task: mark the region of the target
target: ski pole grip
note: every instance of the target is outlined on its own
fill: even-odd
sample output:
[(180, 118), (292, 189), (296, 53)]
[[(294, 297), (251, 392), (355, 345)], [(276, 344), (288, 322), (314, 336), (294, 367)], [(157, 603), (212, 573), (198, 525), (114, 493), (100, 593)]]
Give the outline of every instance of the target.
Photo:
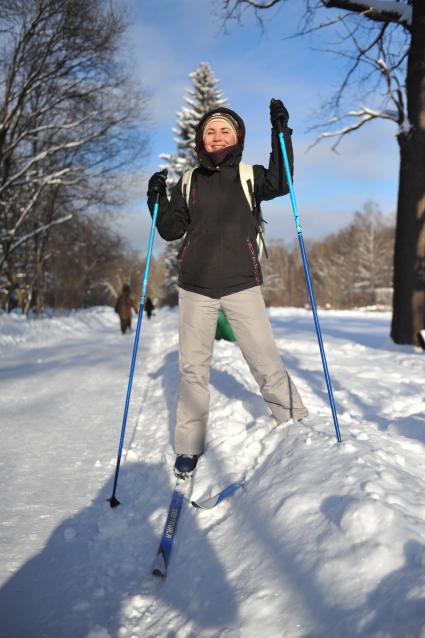
[[(275, 127), (277, 132), (279, 133), (283, 132), (283, 127), (281, 122), (278, 118)], [(280, 101), (272, 97), (271, 101), (271, 105), (273, 103), (279, 102)]]

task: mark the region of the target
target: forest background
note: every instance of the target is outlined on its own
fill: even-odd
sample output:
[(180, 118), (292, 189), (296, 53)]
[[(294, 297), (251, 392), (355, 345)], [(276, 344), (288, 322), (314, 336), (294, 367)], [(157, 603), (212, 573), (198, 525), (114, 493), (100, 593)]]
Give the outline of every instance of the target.
[[(231, 105), (215, 76), (214, 65), (193, 57), (187, 72), (173, 131), (168, 130), (168, 145), (157, 132), (157, 107), (151, 81), (143, 82), (143, 68), (152, 69), (152, 59), (131, 59), (135, 22), (149, 19), (154, 4), (145, 2), (145, 15), (138, 15), (133, 3), (71, 0), (8, 0), (1, 5), (0, 22), (3, 53), (0, 67), (2, 92), (0, 115), (1, 239), (0, 272), (1, 306), (6, 311), (18, 306), (26, 313), (41, 316), (53, 310), (113, 303), (123, 284), (128, 282), (137, 296), (143, 274), (146, 242), (137, 242), (124, 214), (136, 203), (137, 215), (149, 222), (144, 196), (148, 175), (161, 163), (169, 167), (171, 176), (193, 162), (193, 124), (201, 114), (219, 102)], [(180, 7), (183, 18), (189, 9), (209, 23), (215, 23), (215, 37), (235, 38), (235, 29), (242, 33), (248, 20), (254, 21), (243, 34), (260, 56), (269, 49), (271, 61), (277, 52), (265, 35), (273, 27), (263, 16), (269, 7), (275, 35), (277, 22), (286, 35), (317, 33), (321, 39), (325, 12), (331, 16), (324, 21), (331, 28), (334, 72), (329, 83), (329, 67), (325, 67), (328, 86), (338, 87), (308, 120), (310, 146), (328, 136), (338, 152), (339, 175), (349, 158), (339, 145), (342, 139), (371, 122), (390, 122), (400, 145), (400, 136), (409, 131), (404, 80), (414, 17), (424, 19), (414, 2), (298, 2), (298, 15), (290, 1), (240, 3), (225, 1), (193, 3), (189, 0)], [(362, 203), (352, 208), (352, 199), (339, 197), (340, 219), (326, 235), (326, 209), (321, 220), (322, 236), (312, 237), (307, 225), (304, 232), (316, 297), (320, 307), (345, 308), (370, 306), (388, 308), (393, 298), (395, 238), (401, 235), (399, 218), (396, 236), (397, 170), (390, 176), (393, 207), (388, 211), (388, 197), (384, 195), (385, 215), (373, 189), (359, 179), (356, 187)], [(265, 299), (269, 305), (306, 306), (308, 298), (295, 230), (282, 239), (272, 230), (277, 214), (291, 216), (287, 202), (284, 211), (266, 210), (269, 259), (262, 259)], [(149, 293), (160, 304), (175, 304), (176, 246), (165, 247), (160, 241), (151, 266)], [(414, 334), (423, 317), (421, 269), (415, 262), (411, 275), (404, 272), (405, 281), (417, 287), (404, 311), (408, 325), (393, 335), (396, 341), (414, 343)], [(263, 119), (267, 120), (267, 105), (260, 77), (251, 68), (251, 95), (261, 96)], [(328, 54), (332, 46), (322, 39), (323, 54), (311, 49), (312, 43), (301, 38), (305, 60)], [(416, 230), (417, 262), (422, 264), (420, 251), (423, 214), (413, 203), (409, 205), (421, 223)], [(335, 63), (335, 37), (352, 45), (351, 54), (339, 49), (340, 62)], [(171, 3), (162, 0), (164, 28), (170, 28)], [(362, 169), (373, 173), (376, 167), (366, 152)], [(348, 106), (357, 90), (357, 108), (360, 86), (362, 108), (353, 109)], [(323, 174), (325, 191), (338, 177)], [(184, 55), (177, 52), (174, 66), (168, 54), (166, 65), (172, 69)], [(281, 38), (278, 45), (284, 53), (292, 40)], [(374, 37), (370, 48), (360, 43), (360, 38)], [(153, 60), (161, 56), (162, 40), (157, 51), (151, 50)], [(266, 162), (268, 150), (265, 145), (258, 161)], [(330, 218), (335, 220), (334, 204), (329, 205)], [(286, 15), (293, 29), (283, 28)], [(253, 28), (259, 31), (255, 44), (252, 40)], [(248, 117), (256, 102), (251, 98)], [(388, 139), (387, 127), (379, 132)], [(175, 148), (169, 152), (173, 135)], [(333, 154), (329, 143), (325, 153)]]

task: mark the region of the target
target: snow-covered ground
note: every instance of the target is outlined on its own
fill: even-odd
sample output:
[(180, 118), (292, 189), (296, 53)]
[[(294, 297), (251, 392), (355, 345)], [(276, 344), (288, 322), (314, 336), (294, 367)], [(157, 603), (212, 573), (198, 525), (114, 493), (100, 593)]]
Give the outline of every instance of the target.
[(246, 474), (247, 486), (212, 511), (195, 510), (188, 503), (183, 511), (167, 578), (164, 582), (150, 575), (173, 485), (171, 437), (174, 423), (178, 369), (177, 311), (163, 309), (150, 321), (144, 320), (117, 494), (122, 506), (111, 510), (106, 500), (111, 494), (134, 333), (122, 337), (112, 308), (96, 308), (57, 318), (30, 322), (17, 315), (0, 315), (1, 391), (1, 478), (0, 633), (5, 638), (296, 638), (366, 637), (425, 638), (425, 355), (420, 349), (393, 346), (389, 339), (389, 313), (321, 312), (320, 317), (344, 442), (337, 444), (311, 314), (299, 309), (271, 309), (270, 314), (280, 351), (312, 414), (301, 424), (275, 429), (236, 344), (216, 342), (211, 378), (211, 411), (207, 451), (199, 463), (192, 497), (201, 499)]

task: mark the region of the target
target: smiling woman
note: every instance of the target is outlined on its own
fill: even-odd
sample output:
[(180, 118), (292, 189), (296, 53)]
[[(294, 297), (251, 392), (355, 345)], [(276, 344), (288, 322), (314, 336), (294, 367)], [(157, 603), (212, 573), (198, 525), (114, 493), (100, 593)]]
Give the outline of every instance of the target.
[(197, 124), (195, 142), (198, 164), (192, 173), (189, 186), (183, 176), (171, 190), (171, 200), (167, 196), (165, 173), (157, 172), (150, 178), (148, 189), (148, 203), (151, 213), (158, 201), (157, 229), (167, 242), (186, 236), (179, 253), (179, 292), (180, 380), (175, 433), (176, 475), (185, 478), (192, 472), (204, 450), (209, 409), (209, 372), (219, 311), (224, 312), (265, 401), (278, 424), (292, 419), (300, 420), (308, 414), (277, 350), (261, 290), (262, 276), (256, 239), (260, 220), (255, 214), (261, 202), (288, 193), (288, 186), (279, 149), (278, 130), (282, 130), (287, 145), (291, 173), (293, 169), (291, 131), (287, 126), (289, 115), (281, 100), (271, 100), (270, 107), (272, 134), (271, 152), (268, 168), (258, 164), (251, 166), (252, 174), (248, 188), (253, 205), (251, 209), (244, 191), (240, 173), (245, 134), (245, 123), (236, 112), (221, 106), (206, 113)]
[(235, 145), (238, 141), (238, 126), (236, 121), (229, 114), (223, 113), (219, 113), (213, 115), (207, 120), (203, 130), (203, 139), (205, 150), (208, 152), (219, 150)]

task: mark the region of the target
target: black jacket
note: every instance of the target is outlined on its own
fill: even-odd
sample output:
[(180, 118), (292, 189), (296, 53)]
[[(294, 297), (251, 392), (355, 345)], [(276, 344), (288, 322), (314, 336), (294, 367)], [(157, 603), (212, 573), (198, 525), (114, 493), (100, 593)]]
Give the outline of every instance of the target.
[[(169, 241), (186, 236), (179, 253), (179, 286), (186, 290), (216, 298), (263, 284), (256, 240), (258, 220), (251, 210), (241, 185), (238, 166), (242, 156), (245, 128), (242, 119), (230, 109), (219, 108), (211, 111), (202, 118), (197, 128), (197, 144), (199, 167), (193, 172), (188, 207), (181, 190), (182, 178), (172, 190), (170, 202), (165, 195), (160, 197), (157, 221), (157, 228), (162, 238)], [(206, 118), (214, 112), (227, 112), (238, 121), (241, 131), (241, 138), (238, 145), (233, 147), (219, 166), (214, 166), (202, 145), (202, 125)], [(279, 139), (276, 131), (272, 130), (272, 148), (268, 169), (260, 165), (254, 165), (254, 195), (258, 204), (289, 192), (283, 162)], [(293, 173), (293, 154), (290, 129), (285, 129), (284, 135), (290, 166)], [(148, 193), (148, 204), (152, 215), (156, 196)]]

